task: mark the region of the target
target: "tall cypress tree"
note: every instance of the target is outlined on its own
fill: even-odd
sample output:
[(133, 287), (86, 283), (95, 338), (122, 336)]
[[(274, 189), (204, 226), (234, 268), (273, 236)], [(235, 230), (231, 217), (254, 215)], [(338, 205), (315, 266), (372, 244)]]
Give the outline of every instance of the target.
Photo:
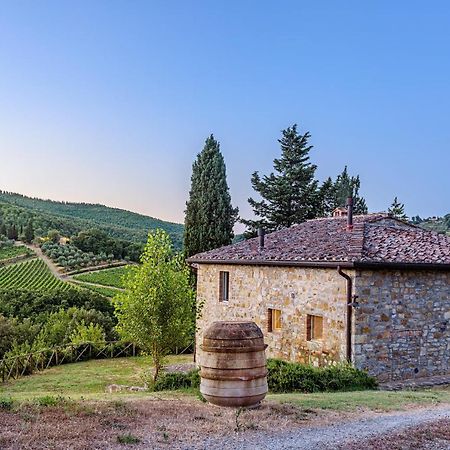
[(24, 238), (25, 242), (30, 243), (33, 241), (34, 237), (34, 230), (32, 222), (32, 220), (29, 220), (24, 230)]
[(212, 135), (206, 139), (204, 148), (198, 155), (196, 160), (193, 164), (189, 199), (186, 203), (184, 241), (184, 249), (186, 257), (231, 243), (234, 236), (233, 228), (238, 216), (238, 209), (232, 207), (228, 184), (226, 178), (226, 167), (219, 143)]
[(320, 204), (315, 176), (316, 166), (309, 162), (309, 153), (312, 147), (309, 143), (310, 133), (298, 134), (296, 123), (292, 126), (282, 131), (282, 137), (278, 140), (281, 148), (281, 158), (273, 160), (275, 172), (261, 177), (258, 172), (254, 172), (251, 179), (252, 188), (263, 198), (259, 201), (249, 198), (249, 202), (257, 219), (242, 221), (249, 227), (245, 235), (250, 236), (255, 234), (258, 227), (263, 226), (268, 232), (300, 223), (317, 216), (318, 208)]

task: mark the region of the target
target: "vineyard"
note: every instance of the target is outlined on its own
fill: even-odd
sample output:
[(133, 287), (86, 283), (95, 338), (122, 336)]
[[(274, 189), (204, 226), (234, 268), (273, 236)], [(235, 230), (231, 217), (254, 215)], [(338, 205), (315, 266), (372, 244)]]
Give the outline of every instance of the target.
[(123, 279), (124, 275), (129, 272), (129, 266), (122, 266), (113, 268), (95, 271), (76, 275), (73, 278), (76, 280), (91, 283), (93, 283), (105, 286), (110, 286), (118, 288), (124, 288)]
[(0, 261), (5, 260), (6, 260), (17, 257), (23, 255), (29, 255), (33, 253), (25, 247), (23, 246), (6, 246), (4, 247), (0, 247)]
[(25, 262), (14, 264), (0, 268), (0, 289), (20, 289), (34, 291), (47, 291), (59, 289), (64, 290), (70, 289), (70, 285), (56, 278), (50, 271), (44, 262), (38, 258)]

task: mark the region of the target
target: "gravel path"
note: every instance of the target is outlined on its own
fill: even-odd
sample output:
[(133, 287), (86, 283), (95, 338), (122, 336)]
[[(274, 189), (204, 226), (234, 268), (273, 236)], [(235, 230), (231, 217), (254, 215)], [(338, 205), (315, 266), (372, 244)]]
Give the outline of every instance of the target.
[[(293, 431), (283, 432), (242, 434), (235, 437), (228, 437), (225, 442), (221, 439), (206, 439), (199, 448), (211, 450), (228, 448), (235, 450), (290, 449), (312, 450), (346, 448), (346, 444), (356, 441), (361, 445), (356, 448), (364, 449), (364, 440), (422, 425), (428, 423), (432, 423), (444, 419), (450, 419), (450, 405), (429, 409), (420, 409), (407, 412), (400, 412), (384, 413), (377, 417), (364, 418), (354, 421), (348, 421), (337, 424), (326, 426), (302, 428)], [(429, 448), (449, 448), (439, 446), (435, 447), (430, 446)]]

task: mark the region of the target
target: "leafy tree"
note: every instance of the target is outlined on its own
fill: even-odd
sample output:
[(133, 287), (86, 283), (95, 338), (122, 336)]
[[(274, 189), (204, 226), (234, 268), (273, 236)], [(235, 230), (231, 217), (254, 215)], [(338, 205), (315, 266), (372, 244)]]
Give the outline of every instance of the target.
[(141, 265), (131, 270), (125, 280), (125, 291), (114, 298), (115, 311), (118, 321), (117, 329), (122, 336), (134, 342), (142, 349), (150, 354), (155, 366), (154, 381), (156, 381), (164, 362), (164, 358), (176, 346), (184, 346), (192, 336), (194, 318), (192, 312), (194, 301), (194, 293), (190, 283), (189, 269), (185, 264), (181, 256), (173, 253), (170, 239), (167, 233), (161, 230), (157, 230), (149, 233), (148, 240), (141, 258)]
[(25, 242), (30, 243), (33, 241), (34, 237), (34, 233), (33, 224), (31, 220), (29, 220), (25, 228), (24, 233), (24, 238)]
[(76, 328), (72, 333), (70, 337), (70, 341), (74, 344), (93, 343), (100, 343), (105, 341), (105, 334), (103, 328), (98, 324), (91, 323), (88, 325), (83, 321), (78, 324)]
[(48, 237), (51, 242), (55, 243), (59, 243), (61, 238), (60, 234), (58, 230), (50, 230), (48, 233)]
[(198, 155), (196, 160), (193, 164), (189, 199), (186, 204), (185, 219), (184, 244), (185, 257), (201, 252), (230, 244), (234, 236), (233, 229), (238, 213), (238, 209), (232, 207), (226, 176), (226, 167), (219, 143), (212, 135), (206, 139), (204, 148)]
[(388, 213), (392, 215), (394, 217), (401, 220), (407, 220), (408, 218), (406, 214), (405, 213), (405, 208), (404, 204), (399, 202), (397, 197), (395, 197), (389, 209), (388, 208)]
[(7, 231), (5, 223), (1, 223), (0, 226), (0, 235), (7, 236)]
[(252, 207), (257, 220), (243, 220), (242, 222), (248, 226), (247, 236), (254, 235), (259, 227), (263, 226), (266, 230), (271, 231), (297, 224), (316, 217), (319, 205), (319, 199), (315, 177), (316, 166), (310, 163), (309, 154), (312, 147), (309, 143), (310, 133), (299, 134), (296, 123), (292, 126), (282, 131), (282, 137), (278, 141), (281, 147), (281, 158), (274, 160), (275, 173), (261, 177), (258, 172), (254, 172), (251, 179), (252, 188), (261, 196), (260, 202), (249, 197), (248, 202)]
[(322, 185), (319, 190), (321, 205), (321, 216), (330, 216), (337, 207), (342, 207), (346, 205), (346, 201), (348, 197), (353, 196), (354, 212), (356, 214), (367, 214), (368, 210), (365, 199), (359, 195), (360, 183), (359, 175), (355, 176), (349, 176), (346, 165), (343, 172), (339, 174), (334, 182), (331, 178), (328, 178)]

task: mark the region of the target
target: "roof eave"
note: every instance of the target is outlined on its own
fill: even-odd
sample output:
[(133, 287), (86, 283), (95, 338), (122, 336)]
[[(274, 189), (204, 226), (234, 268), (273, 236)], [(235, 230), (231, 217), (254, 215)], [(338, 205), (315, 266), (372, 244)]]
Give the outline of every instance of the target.
[(268, 260), (206, 260), (190, 258), (186, 261), (190, 264), (221, 265), (240, 265), (263, 266), (299, 267), (326, 268), (336, 268), (339, 266), (343, 268), (353, 268), (353, 262), (345, 261), (296, 261), (282, 260), (283, 261)]
[(285, 260), (281, 261), (269, 260), (207, 260), (190, 258), (186, 261), (191, 265), (239, 265), (262, 266), (294, 267), (325, 268), (336, 268), (338, 267), (350, 269), (373, 270), (389, 269), (398, 270), (429, 270), (450, 271), (450, 264), (444, 263), (415, 263), (393, 262), (343, 261), (289, 261)]
[(416, 263), (394, 262), (377, 262), (361, 261), (357, 261), (353, 264), (355, 269), (375, 270), (385, 269), (404, 270), (422, 270), (445, 271), (450, 271), (450, 263)]

